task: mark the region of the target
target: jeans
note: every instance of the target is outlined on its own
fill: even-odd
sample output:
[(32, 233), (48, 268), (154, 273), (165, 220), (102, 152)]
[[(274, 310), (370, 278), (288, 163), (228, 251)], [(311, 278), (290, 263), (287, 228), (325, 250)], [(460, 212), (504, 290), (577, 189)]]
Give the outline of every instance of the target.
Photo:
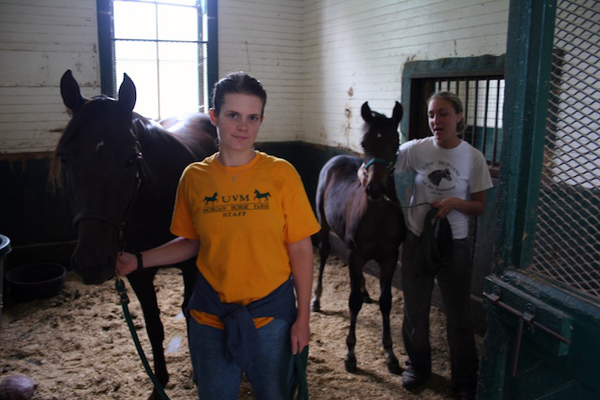
[(404, 310), (405, 314), (402, 329), (404, 343), (409, 359), (408, 364), (419, 373), (426, 374), (431, 373), (431, 349), (429, 337), (429, 317), (435, 278), (436, 278), (441, 292), (447, 323), (447, 336), (450, 352), (452, 382), (456, 388), (475, 388), (477, 381), (478, 359), (471, 317), (471, 303), (470, 299), (472, 271), (472, 263), (468, 239), (453, 240), (451, 264), (441, 268), (436, 277), (424, 278), (419, 275), (413, 261), (419, 238), (409, 231), (403, 244), (401, 279), (404, 298)]
[[(195, 377), (198, 387), (198, 395), (200, 400), (237, 400), (243, 371), (245, 372), (254, 392), (255, 398), (259, 400), (278, 400), (290, 397), (284, 394), (285, 387), (291, 388), (292, 378), (290, 365), (285, 365), (286, 358), (291, 361), (290, 324), (282, 320), (276, 319), (258, 329), (258, 333), (260, 341), (260, 354), (245, 371), (235, 362), (228, 363), (226, 359), (225, 338), (223, 330), (200, 324), (191, 316), (190, 321), (190, 353)], [(287, 387), (284, 383), (284, 372), (290, 372), (287, 377)]]

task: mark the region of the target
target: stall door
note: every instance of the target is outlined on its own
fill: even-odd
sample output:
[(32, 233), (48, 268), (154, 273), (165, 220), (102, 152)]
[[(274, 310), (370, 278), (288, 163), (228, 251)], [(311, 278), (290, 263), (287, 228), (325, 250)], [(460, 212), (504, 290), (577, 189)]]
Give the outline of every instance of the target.
[(600, 0), (515, 0), (511, 1), (506, 70), (505, 138), (500, 174), (497, 252), (493, 274), (486, 278), (484, 293), (488, 324), (484, 345), (478, 394), (478, 399), (600, 399), (600, 101)]

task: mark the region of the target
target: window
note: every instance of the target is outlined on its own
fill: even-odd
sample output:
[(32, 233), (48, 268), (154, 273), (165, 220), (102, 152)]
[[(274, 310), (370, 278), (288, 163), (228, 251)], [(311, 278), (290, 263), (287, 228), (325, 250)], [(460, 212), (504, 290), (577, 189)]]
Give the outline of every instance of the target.
[(216, 75), (216, 18), (209, 18), (211, 10), (216, 10), (216, 0), (98, 0), (98, 17), (102, 92), (114, 98), (125, 72), (135, 82), (137, 91), (136, 112), (150, 118), (158, 119), (189, 112), (208, 112), (209, 90), (215, 80), (210, 78)]
[(403, 103), (408, 106), (408, 120), (403, 127), (403, 131), (408, 132), (408, 139), (421, 138), (431, 135), (427, 121), (426, 99), (436, 91), (447, 90), (457, 94), (464, 104), (464, 117), (468, 127), (463, 135), (464, 139), (482, 152), (486, 158), (493, 176), (497, 176), (503, 135), (504, 75), (504, 57), (483, 56), (481, 57), (448, 59), (407, 63), (403, 77)]
[(486, 77), (445, 79), (435, 79), (436, 91), (441, 90), (453, 92), (462, 100), (464, 108), (464, 116), (467, 127), (462, 138), (481, 151), (485, 156), (489, 164), (493, 167), (498, 167), (502, 137), (502, 133), (504, 94), (505, 82), (502, 76), (490, 76)]

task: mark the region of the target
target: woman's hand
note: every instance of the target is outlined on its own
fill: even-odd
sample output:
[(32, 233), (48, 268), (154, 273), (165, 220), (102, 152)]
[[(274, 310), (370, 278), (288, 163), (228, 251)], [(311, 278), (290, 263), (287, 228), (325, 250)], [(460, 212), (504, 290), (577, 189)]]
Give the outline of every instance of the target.
[(471, 200), (465, 200), (455, 197), (445, 198), (433, 204), (432, 206), (438, 209), (438, 213), (436, 214), (436, 218), (442, 219), (446, 217), (451, 211), (456, 210), (464, 214), (472, 216), (476, 216), (480, 215), (485, 211), (486, 195), (485, 191), (471, 193)]
[(362, 186), (364, 187), (367, 185), (368, 177), (365, 169), (365, 165), (363, 162), (359, 168), (357, 172), (357, 176)]
[(297, 319), (294, 323), (291, 328), (291, 350), (294, 355), (301, 353), (304, 349), (310, 342), (310, 329), (308, 321), (304, 321)]
[(124, 252), (120, 252), (117, 256), (116, 268), (119, 275), (125, 276), (137, 269), (137, 257), (133, 254)]
[(445, 198), (437, 202), (432, 205), (433, 207), (439, 209), (435, 217), (436, 219), (442, 219), (446, 217), (451, 211), (458, 208), (459, 203), (464, 201), (460, 199), (455, 197), (451, 197), (449, 198)]

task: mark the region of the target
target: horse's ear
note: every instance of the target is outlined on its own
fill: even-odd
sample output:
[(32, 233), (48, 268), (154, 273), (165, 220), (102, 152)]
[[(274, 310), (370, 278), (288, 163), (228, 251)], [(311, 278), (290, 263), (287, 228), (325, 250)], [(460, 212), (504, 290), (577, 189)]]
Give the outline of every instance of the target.
[(399, 124), (403, 116), (403, 106), (397, 100), (395, 103), (395, 106), (393, 110), (392, 119), (393, 120), (398, 124)]
[(133, 82), (125, 72), (123, 81), (119, 89), (118, 98), (118, 104), (120, 109), (125, 112), (131, 112), (135, 106), (136, 100), (136, 90), (135, 86)]
[(71, 70), (67, 70), (63, 75), (60, 82), (60, 89), (63, 102), (67, 108), (68, 108), (73, 112), (71, 113), (76, 113), (85, 103), (88, 100), (82, 96), (80, 90), (79, 85), (73, 76)]
[(361, 108), (361, 115), (364, 121), (367, 122), (371, 120), (373, 116), (372, 113), (372, 112), (368, 104), (368, 102), (364, 102)]

